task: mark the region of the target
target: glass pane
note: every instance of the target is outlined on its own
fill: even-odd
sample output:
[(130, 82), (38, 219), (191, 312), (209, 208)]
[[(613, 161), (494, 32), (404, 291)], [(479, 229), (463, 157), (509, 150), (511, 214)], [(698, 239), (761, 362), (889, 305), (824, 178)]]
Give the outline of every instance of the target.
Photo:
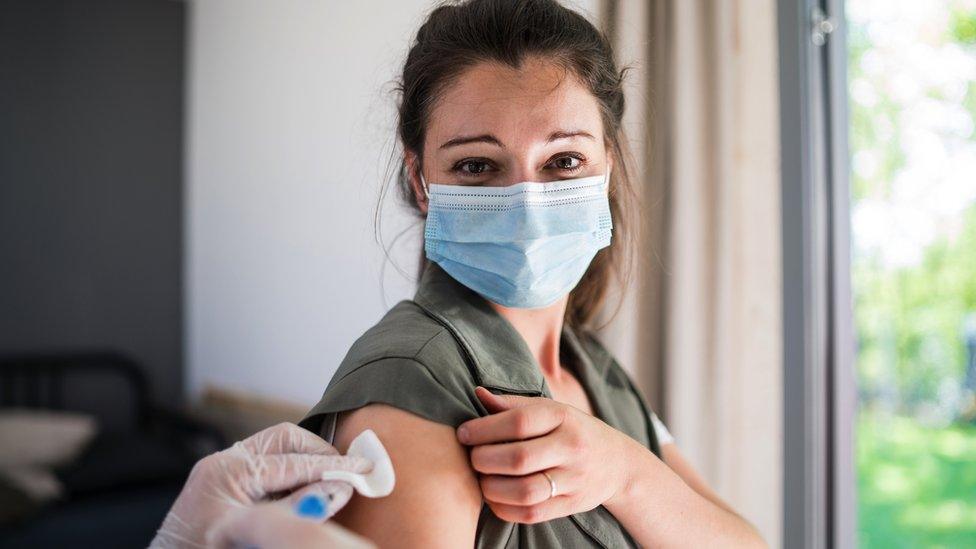
[(856, 451), (858, 482), (859, 544), (864, 547), (976, 547), (976, 286), (976, 0), (847, 0), (852, 188), (853, 268), (859, 402)]

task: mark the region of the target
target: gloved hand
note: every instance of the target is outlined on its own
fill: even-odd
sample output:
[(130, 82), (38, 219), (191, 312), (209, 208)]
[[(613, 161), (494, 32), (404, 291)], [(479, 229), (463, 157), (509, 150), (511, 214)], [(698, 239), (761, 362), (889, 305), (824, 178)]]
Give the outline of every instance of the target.
[(348, 483), (340, 481), (320, 481), (321, 473), (337, 469), (368, 474), (374, 465), (366, 458), (340, 455), (334, 447), (314, 434), (291, 423), (281, 423), (235, 443), (232, 447), (201, 459), (193, 468), (186, 484), (165, 518), (150, 546), (155, 549), (167, 549), (177, 547), (206, 547), (208, 530), (229, 512), (252, 506), (275, 495), (300, 490), (295, 495), (312, 492), (330, 494), (329, 517), (344, 506), (354, 491)]
[(290, 508), (277, 502), (258, 504), (254, 506), (231, 511), (210, 530), (208, 542), (210, 547), (225, 549), (245, 547), (258, 547), (263, 549), (376, 549), (376, 545), (365, 538), (360, 536), (333, 522), (326, 522), (300, 517)]

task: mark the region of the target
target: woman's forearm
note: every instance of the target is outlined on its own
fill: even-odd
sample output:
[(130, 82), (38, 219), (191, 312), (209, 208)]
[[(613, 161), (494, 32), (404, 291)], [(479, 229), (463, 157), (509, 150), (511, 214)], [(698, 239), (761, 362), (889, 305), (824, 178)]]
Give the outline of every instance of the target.
[(655, 547), (721, 546), (734, 547), (768, 547), (753, 526), (737, 515), (717, 505), (692, 489), (662, 461), (645, 447), (631, 440), (628, 451), (625, 488), (603, 504), (642, 546)]

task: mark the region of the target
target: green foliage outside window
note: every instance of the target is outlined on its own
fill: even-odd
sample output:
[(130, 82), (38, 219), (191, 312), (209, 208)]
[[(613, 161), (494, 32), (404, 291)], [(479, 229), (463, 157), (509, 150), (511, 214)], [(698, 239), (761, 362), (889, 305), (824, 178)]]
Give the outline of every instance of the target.
[(857, 374), (860, 408), (856, 433), (859, 510), (859, 543), (865, 547), (976, 547), (976, 409), (967, 377), (971, 355), (966, 339), (976, 337), (976, 179), (976, 0), (847, 0), (849, 62), (852, 217), (852, 274), (857, 352)]

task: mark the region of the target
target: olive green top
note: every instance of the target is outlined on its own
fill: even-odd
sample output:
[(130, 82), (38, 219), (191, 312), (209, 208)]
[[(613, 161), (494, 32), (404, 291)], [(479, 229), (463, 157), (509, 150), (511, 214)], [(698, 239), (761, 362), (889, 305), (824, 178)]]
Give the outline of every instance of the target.
[[(489, 414), (473, 390), (480, 384), (493, 392), (553, 398), (541, 369), (521, 335), (479, 295), (456, 281), (434, 262), (427, 262), (414, 299), (400, 301), (376, 324), (355, 341), (319, 401), (298, 424), (332, 442), (338, 413), (376, 402), (388, 404), (453, 428), (468, 420)], [(565, 324), (561, 336), (561, 362), (571, 369), (587, 393), (595, 416), (661, 456), (648, 407), (621, 366), (591, 334), (575, 331)], [(484, 504), (479, 518), (475, 542), (477, 548), (639, 547), (605, 506), (536, 524), (521, 524), (502, 521)]]

